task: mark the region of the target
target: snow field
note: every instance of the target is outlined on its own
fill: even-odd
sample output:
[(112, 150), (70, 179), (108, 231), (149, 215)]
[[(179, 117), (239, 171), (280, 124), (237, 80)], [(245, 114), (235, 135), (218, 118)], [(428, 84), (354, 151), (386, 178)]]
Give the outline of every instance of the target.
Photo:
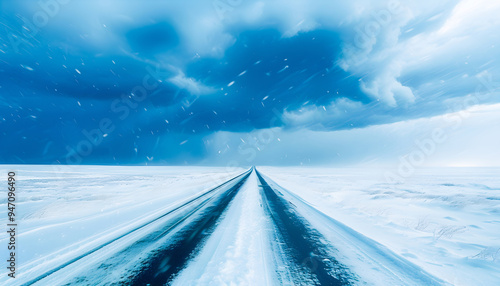
[[(245, 169), (240, 169), (229, 172), (224, 168), (188, 167), (136, 167), (96, 166), (72, 166), (72, 172), (56, 173), (51, 166), (30, 165), (26, 166), (2, 166), (5, 170), (16, 170), (17, 199), (18, 239), (19, 250), (17, 254), (19, 279), (6, 280), (5, 269), (0, 271), (0, 284), (15, 285), (25, 277), (33, 277), (112, 239), (129, 230), (151, 220), (166, 211), (241, 173)], [(6, 198), (0, 198), (0, 217), (4, 226), (6, 223)], [(0, 245), (6, 245), (7, 234), (3, 231), (0, 235)], [(6, 249), (2, 248), (1, 256), (7, 255)]]
[(422, 169), (401, 184), (392, 184), (385, 181), (383, 170), (356, 168), (337, 169), (319, 168), (286, 168), (262, 167), (258, 169), (278, 184), (328, 216), (379, 243), (433, 275), (453, 285), (500, 285), (500, 279), (500, 192), (500, 170), (493, 168), (442, 168)]

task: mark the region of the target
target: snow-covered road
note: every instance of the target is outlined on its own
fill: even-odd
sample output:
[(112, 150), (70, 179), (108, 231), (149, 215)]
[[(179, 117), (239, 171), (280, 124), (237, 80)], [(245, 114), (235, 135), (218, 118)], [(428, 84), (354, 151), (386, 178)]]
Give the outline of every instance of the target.
[(26, 270), (14, 280), (6, 281), (15, 285), (248, 285), (446, 285), (446, 283), (392, 252), (387, 248), (322, 213), (297, 196), (276, 184), (272, 179), (252, 168), (213, 188), (162, 209), (156, 216), (113, 232), (108, 239), (81, 251), (75, 251), (72, 257), (66, 256), (64, 260), (56, 257), (42, 268)]

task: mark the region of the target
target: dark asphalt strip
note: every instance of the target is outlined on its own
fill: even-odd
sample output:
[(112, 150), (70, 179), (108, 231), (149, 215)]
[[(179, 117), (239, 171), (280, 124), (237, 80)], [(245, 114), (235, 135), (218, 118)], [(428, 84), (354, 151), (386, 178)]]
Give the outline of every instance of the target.
[(293, 205), (278, 194), (279, 192), (270, 187), (257, 170), (256, 173), (261, 184), (263, 197), (266, 202), (268, 207), (267, 211), (272, 218), (282, 241), (285, 253), (291, 263), (289, 271), (293, 278), (295, 283), (299, 285), (351, 285), (351, 282), (356, 280), (355, 276), (349, 272), (347, 268), (336, 260), (332, 255), (333, 247), (324, 243), (325, 240), (320, 233), (312, 228), (298, 213)]
[[(186, 207), (212, 194), (223, 186), (239, 178), (243, 177), (238, 184), (241, 184), (250, 175), (252, 170), (249, 170), (229, 180), (206, 192), (173, 209), (150, 221), (127, 232), (111, 240), (92, 249), (91, 250), (72, 259), (63, 264), (56, 267), (21, 285), (22, 286), (26, 286), (34, 284), (62, 269), (100, 250), (106, 246), (120, 239), (161, 219), (173, 213), (174, 212)], [(201, 206), (204, 201), (200, 204)]]
[(225, 211), (230, 203), (246, 180), (250, 174), (249, 172), (241, 181), (226, 192), (222, 196), (217, 202), (203, 210), (203, 212), (198, 219), (194, 221), (179, 231), (173, 239), (174, 243), (170, 244), (164, 249), (159, 250), (152, 255), (146, 265), (143, 266), (139, 273), (128, 282), (127, 285), (164, 285), (169, 282), (185, 267), (187, 263), (201, 248), (204, 242), (211, 234), (215, 228), (217, 222)]

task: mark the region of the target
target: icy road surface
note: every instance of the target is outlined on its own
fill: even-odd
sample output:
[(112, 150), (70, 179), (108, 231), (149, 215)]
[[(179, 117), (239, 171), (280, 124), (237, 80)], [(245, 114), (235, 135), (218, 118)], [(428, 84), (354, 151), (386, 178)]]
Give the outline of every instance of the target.
[[(24, 213), (20, 223), (21, 261), (16, 279), (6, 279), (6, 272), (0, 278), (0, 283), (7, 285), (451, 285), (467, 285), (439, 277), (439, 273), (431, 274), (417, 263), (412, 262), (385, 246), (326, 214), (307, 201), (307, 196), (302, 196), (282, 187), (266, 174), (255, 168), (228, 173), (221, 169), (206, 168), (195, 177), (193, 169), (179, 169), (161, 177), (162, 167), (148, 169), (157, 180), (146, 180), (131, 169), (116, 169), (116, 174), (99, 175), (113, 182), (107, 186), (113, 190), (94, 191), (105, 181), (97, 178), (93, 172), (105, 166), (85, 172), (75, 172), (74, 176), (88, 176), (96, 185), (89, 182), (87, 186), (74, 186), (67, 189), (73, 194), (44, 198), (34, 190), (31, 195), (41, 196), (40, 200), (27, 196), (18, 206)], [(20, 180), (35, 182), (41, 186), (55, 182), (62, 184), (68, 178), (53, 178), (45, 180), (36, 177), (20, 176)], [(5, 243), (6, 237), (2, 234), (0, 243)], [(87, 196), (97, 196), (93, 203)], [(126, 188), (134, 188), (133, 192), (127, 192)], [(95, 203), (101, 208), (98, 212)]]

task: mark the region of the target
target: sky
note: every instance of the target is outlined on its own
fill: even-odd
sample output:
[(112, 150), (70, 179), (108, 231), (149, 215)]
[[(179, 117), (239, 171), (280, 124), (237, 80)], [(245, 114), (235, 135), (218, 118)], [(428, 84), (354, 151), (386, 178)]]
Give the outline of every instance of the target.
[(409, 160), (413, 165), (446, 166), (498, 166), (500, 161), (500, 65), (497, 61), (500, 57), (500, 2), (483, 0), (441, 1), (331, 1), (235, 0), (137, 1), (111, 1), (42, 0), (38, 1), (0, 1), (0, 164), (109, 164), (220, 165), (320, 165), (324, 166), (383, 165), (400, 166)]

